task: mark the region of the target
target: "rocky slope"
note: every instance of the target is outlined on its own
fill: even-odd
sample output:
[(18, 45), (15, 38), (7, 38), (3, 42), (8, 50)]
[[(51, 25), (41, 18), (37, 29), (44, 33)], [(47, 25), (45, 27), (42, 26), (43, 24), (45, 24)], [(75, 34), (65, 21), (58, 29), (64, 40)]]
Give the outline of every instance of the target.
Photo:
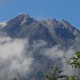
[(7, 26), (6, 24), (4, 28), (1, 28), (0, 33), (1, 31), (3, 32), (7, 35), (5, 36), (9, 36), (13, 38), (23, 38), (27, 37), (28, 38), (32, 41), (35, 40), (39, 40), (39, 39), (43, 40), (47, 42), (49, 46), (59, 45), (67, 47), (69, 47), (73, 45), (75, 44), (73, 43), (78, 44), (76, 43), (80, 41), (78, 40), (80, 36), (80, 31), (73, 26), (68, 22), (64, 20), (60, 21), (58, 21), (55, 19), (48, 19), (39, 21), (34, 19), (34, 18), (29, 17), (29, 15), (27, 14), (21, 14), (16, 17), (7, 22)]
[[(30, 18), (28, 14), (21, 14), (12, 19), (4, 23), (0, 24), (0, 37), (10, 37), (12, 40), (17, 39), (27, 39), (28, 41), (28, 52), (24, 52), (27, 54), (32, 54), (33, 56), (34, 60), (32, 65), (31, 65), (33, 69), (28, 76), (29, 77), (24, 77), (24, 79), (22, 80), (32, 80), (35, 76), (36, 80), (41, 80), (41, 79), (43, 80), (44, 78), (45, 73), (46, 73), (50, 70), (51, 66), (55, 64), (56, 63), (61, 66), (62, 66), (61, 60), (62, 61), (61, 57), (55, 58), (55, 60), (50, 58), (49, 56), (41, 55), (48, 52), (45, 52), (46, 49), (51, 49), (52, 51), (52, 47), (56, 55), (55, 49), (53, 47), (57, 45), (59, 49), (67, 50), (72, 47), (72, 48), (76, 50), (80, 49), (80, 30), (77, 29), (68, 22), (63, 19), (62, 21), (58, 21), (55, 19), (51, 19), (41, 20), (39, 21), (31, 17)], [(32, 50), (32, 53), (31, 52)]]

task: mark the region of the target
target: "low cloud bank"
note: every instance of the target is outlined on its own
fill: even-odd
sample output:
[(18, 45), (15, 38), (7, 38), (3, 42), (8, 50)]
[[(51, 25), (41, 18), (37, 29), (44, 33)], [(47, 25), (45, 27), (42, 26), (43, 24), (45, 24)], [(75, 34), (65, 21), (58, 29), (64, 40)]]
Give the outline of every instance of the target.
[[(10, 80), (15, 77), (22, 79), (22, 78), (27, 77), (28, 77), (28, 73), (29, 74), (35, 69), (30, 66), (34, 64), (34, 60), (36, 60), (33, 56), (33, 55), (37, 55), (38, 54), (33, 54), (33, 51), (34, 53), (37, 49), (38, 51), (40, 47), (41, 48), (40, 51), (41, 49), (40, 55), (47, 57), (54, 61), (56, 61), (55, 64), (59, 64), (59, 65), (61, 64), (62, 66), (63, 74), (72, 74), (74, 70), (73, 68), (66, 64), (66, 60), (68, 60), (74, 53), (76, 51), (71, 48), (68, 49), (70, 50), (65, 51), (60, 49), (60, 46), (59, 45), (51, 48), (46, 48), (42, 49), (41, 47), (45, 46), (48, 43), (42, 40), (34, 41), (32, 46), (32, 48), (33, 46), (32, 51), (28, 51), (29, 45), (28, 40), (26, 39), (12, 39), (9, 37), (0, 37), (0, 76), (1, 80), (5, 80), (7, 76), (8, 80)], [(41, 65), (42, 63), (41, 64), (39, 63), (37, 64)], [(36, 67), (36, 64), (35, 65)]]
[(5, 79), (7, 76), (8, 78), (9, 79), (20, 76), (20, 77), (24, 77), (25, 76), (29, 73), (30, 73), (31, 70), (30, 67), (33, 61), (33, 60), (32, 56), (31, 56), (27, 54), (27, 49), (25, 54), (25, 46), (28, 46), (28, 42), (27, 39), (21, 40), (23, 39), (14, 39), (14, 40), (8, 37), (0, 37), (0, 77), (2, 80), (6, 80)]
[(43, 51), (43, 55), (47, 56), (54, 61), (55, 61), (55, 65), (59, 66), (59, 69), (62, 64), (63, 75), (64, 74), (69, 75), (76, 74), (74, 72), (74, 68), (73, 68), (69, 65), (67, 63), (68, 60), (72, 57), (75, 52), (75, 49), (74, 51), (72, 47), (67, 50), (68, 51), (60, 49), (60, 46), (58, 45), (52, 48), (48, 48), (44, 50)]

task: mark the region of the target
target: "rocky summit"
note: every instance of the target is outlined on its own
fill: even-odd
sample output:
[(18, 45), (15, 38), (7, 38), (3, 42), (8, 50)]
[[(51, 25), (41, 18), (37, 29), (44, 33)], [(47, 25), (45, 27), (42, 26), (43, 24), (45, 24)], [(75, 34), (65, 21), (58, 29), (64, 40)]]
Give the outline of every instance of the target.
[(2, 34), (10, 37), (13, 38), (27, 38), (33, 43), (34, 40), (43, 40), (48, 43), (46, 44), (50, 47), (54, 46), (55, 45), (62, 45), (60, 46), (64, 47), (62, 46), (67, 47), (75, 46), (75, 47), (79, 46), (78, 44), (80, 40), (80, 30), (79, 30), (72, 25), (68, 22), (66, 20), (62, 19), (62, 21), (57, 21), (56, 19), (52, 19), (40, 20), (40, 21), (35, 19), (31, 17), (30, 18), (28, 14), (21, 14), (12, 19), (6, 22), (7, 26), (6, 24), (4, 28), (3, 26), (0, 30), (0, 33), (4, 33)]

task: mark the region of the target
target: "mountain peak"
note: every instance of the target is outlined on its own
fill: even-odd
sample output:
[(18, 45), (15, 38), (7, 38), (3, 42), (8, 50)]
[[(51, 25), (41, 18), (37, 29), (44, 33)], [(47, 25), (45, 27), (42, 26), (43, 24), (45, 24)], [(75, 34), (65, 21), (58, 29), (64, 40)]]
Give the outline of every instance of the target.
[(17, 17), (25, 17), (29, 18), (29, 14), (25, 13), (21, 13), (16, 16)]
[(52, 18), (53, 19), (48, 19), (40, 21), (42, 22), (42, 24), (46, 25), (51, 26), (57, 23), (58, 21), (56, 19)]
[(29, 22), (30, 17), (28, 16), (30, 15), (23, 13), (21, 13), (19, 14), (15, 17), (9, 21), (8, 20), (8, 24), (15, 25), (20, 24), (24, 22), (27, 22), (25, 23)]
[(22, 21), (22, 20), (26, 19), (24, 20), (28, 20), (29, 19), (29, 15), (24, 13), (21, 13), (17, 15), (14, 19), (18, 19)]

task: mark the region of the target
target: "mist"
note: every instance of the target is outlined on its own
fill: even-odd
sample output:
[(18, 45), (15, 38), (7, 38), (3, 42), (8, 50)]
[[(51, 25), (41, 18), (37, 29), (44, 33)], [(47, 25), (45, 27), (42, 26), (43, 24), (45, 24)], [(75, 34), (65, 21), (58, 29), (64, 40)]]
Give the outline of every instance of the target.
[(60, 45), (57, 45), (51, 48), (48, 48), (44, 50), (43, 51), (43, 55), (47, 56), (54, 61), (55, 64), (53, 66), (55, 65), (61, 69), (63, 72), (61, 73), (67, 75), (71, 75), (75, 74), (74, 68), (72, 68), (72, 66), (67, 63), (70, 58), (72, 57), (76, 50), (73, 49), (73, 47), (71, 47), (67, 50), (60, 49)]
[[(0, 37), (0, 78), (3, 80), (7, 77), (9, 78), (7, 79), (12, 79), (12, 78), (20, 76), (21, 77), (22, 77), (26, 76), (27, 77), (26, 75), (29, 74), (31, 69), (29, 69), (31, 64), (32, 64), (33, 60), (32, 56), (28, 55), (27, 52), (28, 43), (27, 39), (22, 39), (24, 40), (20, 39), (12, 39), (8, 37)], [(26, 51), (25, 53), (25, 49), (26, 47)]]
[[(36, 54), (33, 53), (38, 50), (40, 49), (38, 48), (41, 48), (40, 50), (40, 55), (50, 58), (54, 63), (54, 65), (58, 65), (60, 68), (61, 70), (62, 68), (63, 72), (62, 74), (68, 74), (70, 75), (74, 73), (74, 69), (70, 66), (66, 64), (66, 61), (70, 59), (74, 53), (75, 51), (72, 47), (67, 50), (68, 51), (60, 49), (60, 45), (57, 45), (51, 48), (44, 48), (42, 49), (41, 47), (44, 47), (48, 43), (42, 40), (38, 40), (33, 42), (32, 47), (33, 47), (31, 51), (31, 48), (29, 52), (28, 48), (29, 50), (29, 44), (28, 39), (24, 38), (25, 39), (13, 39), (9, 37), (0, 37), (0, 76), (1, 80), (6, 80), (4, 79), (8, 78), (8, 80), (10, 80), (14, 78), (14, 77), (22, 79), (25, 77), (26, 79), (32, 72), (33, 74), (33, 70), (35, 70), (35, 67), (31, 66), (35, 63), (36, 64), (34, 65), (39, 67), (36, 69), (36, 72), (38, 68), (39, 70), (40, 65), (42, 65), (42, 63), (39, 63), (35, 61), (34, 63), (34, 60), (37, 60), (35, 56), (34, 58), (33, 55), (39, 55), (38, 53)], [(42, 59), (44, 60), (46, 59)], [(45, 61), (43, 63), (44, 64)]]

